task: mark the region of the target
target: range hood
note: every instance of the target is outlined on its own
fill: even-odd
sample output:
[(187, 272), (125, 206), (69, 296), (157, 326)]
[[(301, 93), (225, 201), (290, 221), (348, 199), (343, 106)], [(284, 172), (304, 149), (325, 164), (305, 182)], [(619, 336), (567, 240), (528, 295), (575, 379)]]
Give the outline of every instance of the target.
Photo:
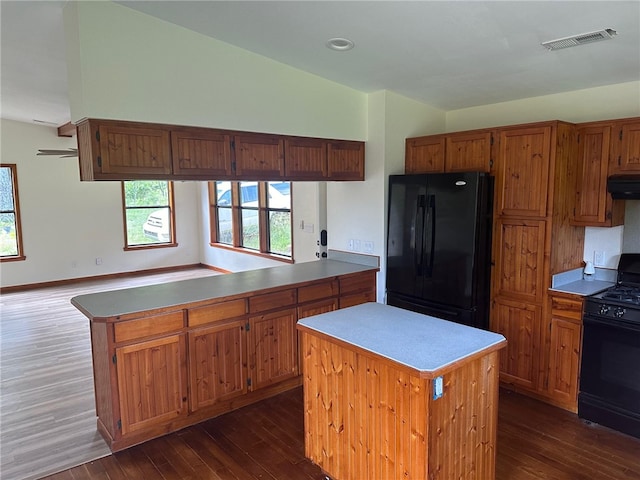
[(640, 174), (632, 174), (628, 175), (613, 175), (608, 177), (607, 189), (611, 194), (613, 199), (640, 199)]

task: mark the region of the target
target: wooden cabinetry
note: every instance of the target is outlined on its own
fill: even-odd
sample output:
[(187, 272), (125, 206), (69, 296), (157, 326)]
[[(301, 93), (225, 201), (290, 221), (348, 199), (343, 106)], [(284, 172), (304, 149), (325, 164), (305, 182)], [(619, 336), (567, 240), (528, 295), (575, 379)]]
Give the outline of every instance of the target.
[(224, 179), (232, 177), (231, 142), (230, 135), (195, 128), (193, 129), (175, 129), (171, 131), (172, 158), (173, 174), (178, 175), (199, 175), (214, 176), (218, 179)]
[(550, 310), (549, 320), (547, 326), (548, 336), (545, 340), (549, 343), (548, 353), (549, 352), (547, 376), (546, 382), (548, 395), (553, 403), (573, 412), (577, 412), (577, 400), (579, 381), (579, 371), (581, 354), (582, 332), (582, 316), (583, 302), (582, 298), (576, 295), (554, 293), (549, 296)]
[(640, 172), (640, 117), (620, 120), (614, 122), (612, 135), (611, 166), (610, 174), (636, 173)]
[(624, 224), (624, 200), (613, 200), (611, 196), (607, 191), (607, 179), (609, 172), (612, 124), (607, 122), (599, 124), (586, 124), (579, 127), (577, 140), (578, 144), (578, 171), (575, 209), (572, 220), (574, 225), (609, 227)]
[(170, 180), (248, 180), (264, 181), (307, 180), (315, 181), (334, 180), (364, 181), (364, 142), (301, 137), (287, 137), (280, 135), (243, 132), (203, 128), (111, 120), (83, 119), (77, 123), (77, 130), (81, 180), (126, 180), (147, 179)]
[(363, 142), (333, 140), (329, 142), (327, 148), (327, 160), (328, 180), (334, 180), (347, 181), (364, 180), (364, 161), (365, 155)]
[(420, 137), (408, 138), (405, 144), (405, 173), (424, 173), (481, 171), (486, 172), (491, 171), (492, 157), (493, 132), (486, 130), (473, 131)]
[(501, 129), (498, 134), (499, 142), (496, 170), (497, 181), (494, 219), (492, 291), (491, 328), (507, 337), (507, 348), (500, 353), (501, 380), (505, 386), (542, 398), (550, 399), (547, 375), (549, 360), (557, 346), (548, 336), (548, 291), (554, 274), (581, 267), (584, 247), (584, 227), (571, 225), (569, 221), (573, 213), (578, 169), (575, 126), (562, 122), (545, 122)]
[[(333, 276), (319, 280), (233, 295), (188, 304), (110, 317), (90, 318), (98, 428), (114, 452), (301, 385), (298, 335), (295, 324), (299, 318), (331, 311), (349, 305), (375, 300), (375, 270)], [(74, 300), (74, 304), (84, 312), (89, 311)]]

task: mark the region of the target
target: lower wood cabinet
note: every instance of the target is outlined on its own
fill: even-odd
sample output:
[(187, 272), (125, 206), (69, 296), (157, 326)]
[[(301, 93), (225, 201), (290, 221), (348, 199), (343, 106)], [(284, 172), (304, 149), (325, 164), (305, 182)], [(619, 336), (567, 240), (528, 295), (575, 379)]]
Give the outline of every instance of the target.
[(246, 358), (245, 319), (220, 322), (208, 327), (200, 328), (188, 333), (189, 343), (190, 397), (190, 410), (194, 411), (247, 393), (248, 383)]
[(123, 435), (173, 420), (187, 414), (187, 384), (185, 334), (178, 334), (121, 347), (115, 349), (119, 397), (121, 431)]
[(140, 312), (125, 319), (118, 317), (91, 322), (91, 331), (98, 428), (112, 450), (117, 451), (296, 387), (301, 385), (298, 333), (296, 327), (297, 319), (376, 299), (375, 270), (277, 288), (182, 306), (180, 310)]
[(249, 322), (249, 349), (251, 357), (249, 367), (250, 389), (255, 390), (294, 377), (298, 375), (298, 351), (296, 325), (297, 320), (295, 307), (284, 310), (273, 312), (258, 316), (250, 317)]

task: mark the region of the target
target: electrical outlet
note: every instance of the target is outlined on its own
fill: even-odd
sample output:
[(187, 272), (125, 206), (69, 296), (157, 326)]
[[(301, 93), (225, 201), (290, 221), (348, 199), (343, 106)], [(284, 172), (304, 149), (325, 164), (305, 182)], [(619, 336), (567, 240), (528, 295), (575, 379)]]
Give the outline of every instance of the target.
[(594, 266), (604, 266), (605, 264), (605, 252), (603, 251), (594, 251)]
[(96, 257), (95, 260), (96, 265), (101, 265), (102, 263), (102, 258), (100, 257)]
[(354, 247), (355, 241), (354, 239), (349, 239), (348, 242), (348, 247), (347, 247), (349, 251), (354, 251), (355, 245)]
[(366, 253), (370, 254), (373, 253), (374, 247), (374, 242), (372, 241), (364, 241), (363, 244), (363, 252)]
[(361, 241), (356, 239), (355, 241), (354, 239), (354, 249), (352, 249), (356, 252), (360, 252), (361, 250)]

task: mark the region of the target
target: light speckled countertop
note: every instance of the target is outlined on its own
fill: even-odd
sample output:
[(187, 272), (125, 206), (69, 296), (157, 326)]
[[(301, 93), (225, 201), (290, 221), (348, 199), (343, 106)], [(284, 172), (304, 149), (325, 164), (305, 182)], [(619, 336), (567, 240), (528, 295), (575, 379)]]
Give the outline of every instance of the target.
[(360, 348), (418, 371), (428, 378), (438, 375), (440, 370), (467, 357), (491, 348), (497, 349), (506, 344), (505, 338), (499, 334), (466, 326), (394, 307), (377, 303), (368, 303), (298, 320), (298, 328), (302, 330), (308, 329)]
[(553, 275), (551, 291), (573, 294), (583, 296), (587, 296), (595, 294), (607, 289), (615, 284), (617, 271), (613, 270), (596, 268), (593, 278), (589, 280), (584, 280), (583, 269), (576, 269)]
[(336, 276), (374, 270), (379, 268), (355, 263), (331, 260), (316, 261), (247, 271), (140, 287), (102, 292), (73, 297), (70, 302), (91, 319), (97, 320), (172, 307), (178, 308), (188, 304), (248, 294), (255, 291), (283, 287), (330, 278)]

